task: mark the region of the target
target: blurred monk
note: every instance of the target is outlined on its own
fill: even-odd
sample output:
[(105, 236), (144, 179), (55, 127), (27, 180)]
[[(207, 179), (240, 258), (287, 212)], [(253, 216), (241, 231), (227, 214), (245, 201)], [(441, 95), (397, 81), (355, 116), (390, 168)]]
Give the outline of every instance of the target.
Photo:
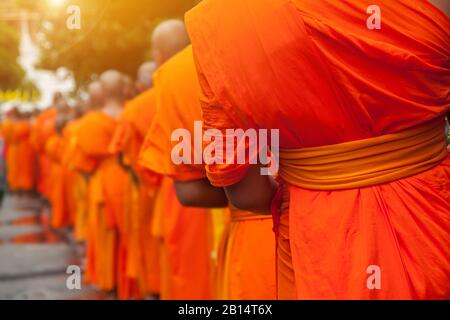
[(30, 139), (31, 143), (38, 155), (38, 192), (44, 197), (48, 199), (51, 191), (51, 160), (46, 156), (45, 148), (47, 141), (55, 132), (55, 121), (57, 114), (57, 106), (63, 99), (61, 94), (58, 92), (54, 94), (52, 104), (50, 107), (39, 114), (33, 124)]
[(76, 156), (80, 158), (79, 165), (82, 170), (89, 175), (88, 196), (88, 214), (89, 218), (87, 240), (87, 281), (96, 285), (103, 290), (113, 290), (121, 279), (120, 275), (123, 250), (120, 241), (124, 235), (123, 217), (124, 199), (124, 188), (126, 175), (118, 163), (117, 158), (109, 151), (108, 147), (114, 133), (123, 105), (123, 75), (116, 71), (110, 70), (102, 74), (99, 82), (95, 82), (90, 85), (91, 103), (101, 104), (81, 118), (77, 126), (75, 134), (77, 147)]
[(128, 237), (127, 246), (128, 252), (126, 268), (127, 277), (132, 281), (131, 286), (136, 285), (138, 290), (130, 290), (129, 294), (134, 294), (137, 298), (149, 295), (160, 295), (160, 257), (159, 238), (152, 235), (152, 226), (154, 202), (160, 179), (157, 175), (145, 173), (138, 163), (138, 155), (146, 133), (154, 114), (154, 106), (152, 86), (152, 75), (156, 67), (154, 62), (146, 62), (140, 66), (137, 76), (136, 87), (140, 95), (127, 102), (121, 117), (110, 146), (111, 151), (119, 155), (120, 162), (128, 173), (129, 177), (126, 188), (125, 217)]
[[(146, 140), (142, 152), (142, 162), (148, 168), (174, 179), (178, 198), (183, 205), (191, 207), (228, 207), (228, 201), (222, 188), (213, 187), (206, 178), (206, 174), (203, 165), (191, 165), (187, 164), (175, 165), (171, 157), (172, 151), (178, 141), (171, 142), (171, 133), (178, 129), (187, 129), (193, 138), (196, 133), (194, 127), (194, 121), (201, 121), (201, 109), (199, 101), (200, 90), (192, 53), (192, 47), (189, 46), (171, 59), (160, 68), (155, 76), (155, 86), (157, 105), (157, 111), (151, 128), (147, 134)], [(266, 235), (272, 230), (272, 221), (269, 215), (259, 215), (231, 208), (231, 221), (226, 230), (219, 253), (219, 266), (217, 298), (240, 300), (244, 299), (263, 300), (276, 299), (275, 276), (275, 238)], [(193, 159), (201, 150), (195, 150), (195, 146), (192, 141), (190, 157)], [(200, 127), (198, 139), (202, 139)]]
[(132, 99), (136, 96), (137, 93), (133, 81), (130, 76), (126, 75), (123, 75), (124, 86), (123, 90), (124, 100), (127, 101), (131, 100)]
[(207, 167), (208, 179), (216, 186), (224, 187), (228, 198), (237, 207), (263, 213), (272, 211), (278, 240), (278, 271), (279, 299), (443, 299), (449, 296), (450, 270), (450, 197), (450, 163), (445, 145), (444, 118), (450, 107), (449, 90), (450, 20), (438, 8), (426, 1), (380, 0), (377, 4), (382, 13), (379, 30), (367, 10), (374, 3), (368, 0), (336, 1), (241, 0), (213, 1), (205, 0), (186, 15), (202, 90), (202, 113), (205, 129), (218, 129), (225, 135), (227, 129), (279, 129), (279, 189), (271, 176), (263, 175), (261, 164), (210, 163)]
[[(101, 99), (101, 97), (95, 98), (95, 86), (89, 85), (89, 94), (90, 96), (89, 103), (78, 101), (74, 109), (73, 119), (66, 125), (63, 131), (63, 154), (61, 162), (62, 166), (67, 170), (72, 173), (74, 180), (70, 196), (74, 212), (73, 222), (74, 224), (74, 236), (77, 241), (86, 241), (88, 230), (88, 205), (89, 201), (88, 192), (89, 172), (93, 171), (96, 165), (96, 160), (89, 157), (81, 152), (77, 143), (77, 131), (80, 119), (85, 113), (89, 111), (89, 104), (96, 99)], [(98, 92), (102, 94), (102, 91)]]
[[(212, 249), (212, 230), (211, 219), (207, 210), (201, 209), (184, 208), (177, 200), (172, 180), (166, 178), (162, 183), (159, 198), (156, 205), (154, 223), (155, 227), (154, 232), (162, 236), (162, 268), (161, 299), (213, 299), (213, 289), (210, 254)], [(152, 36), (152, 51), (154, 60), (159, 67), (169, 59), (188, 45), (189, 41), (183, 22), (178, 20), (166, 20), (156, 27)], [(166, 122), (170, 122), (170, 119), (162, 119)], [(159, 139), (167, 139), (162, 135)]]
[(7, 179), (10, 189), (21, 194), (28, 193), (34, 191), (36, 183), (36, 163), (37, 165), (36, 155), (30, 141), (31, 124), (29, 115), (25, 113), (20, 113), (17, 109), (13, 109), (10, 113), (9, 118), (3, 126), (3, 133), (7, 147), (6, 161), (8, 170), (7, 173)]
[(63, 163), (63, 158), (65, 150), (69, 145), (63, 134), (65, 128), (71, 117), (71, 111), (68, 105), (59, 106), (55, 122), (55, 133), (47, 140), (46, 147), (46, 154), (51, 161), (51, 177), (52, 183), (49, 198), (51, 205), (51, 217), (50, 225), (54, 228), (62, 228), (74, 224), (75, 208), (73, 197), (72, 199), (75, 179), (73, 171), (69, 170)]

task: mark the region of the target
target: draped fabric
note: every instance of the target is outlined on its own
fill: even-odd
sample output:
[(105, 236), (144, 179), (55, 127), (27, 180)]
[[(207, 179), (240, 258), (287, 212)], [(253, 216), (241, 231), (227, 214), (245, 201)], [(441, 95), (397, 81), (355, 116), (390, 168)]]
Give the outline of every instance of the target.
[(127, 175), (120, 166), (115, 156), (109, 152), (108, 147), (117, 125), (117, 121), (101, 112), (94, 111), (87, 114), (78, 121), (75, 136), (75, 153), (79, 153), (77, 158), (82, 159), (81, 163), (87, 162), (85, 158), (91, 159), (96, 165), (92, 170), (88, 187), (88, 219), (87, 242), (87, 281), (93, 283), (106, 290), (110, 290), (119, 284), (119, 295), (123, 294), (122, 290), (127, 290), (121, 285), (124, 285), (125, 272), (122, 267), (126, 256), (126, 239), (124, 215), (125, 189)]
[[(213, 299), (212, 263), (210, 258), (212, 250), (212, 229), (210, 213), (208, 209), (186, 208), (181, 206), (176, 197), (173, 183), (166, 178), (165, 183), (162, 183), (155, 208), (154, 233), (160, 235), (162, 242), (162, 264), (167, 268), (163, 271), (163, 277), (161, 294), (163, 299)], [(170, 165), (170, 153), (166, 150), (171, 147), (171, 130), (174, 125), (176, 129), (182, 120), (171, 107), (175, 104), (184, 104), (184, 111), (188, 113), (192, 104), (196, 104), (196, 91), (195, 83), (183, 73), (187, 71), (194, 76), (193, 64), (187, 64), (184, 57), (186, 50), (176, 55), (183, 57), (181, 59), (173, 58), (159, 69), (154, 76), (155, 85), (153, 89), (155, 108), (154, 117), (146, 135), (139, 157), (139, 164), (147, 170), (162, 175), (169, 175), (169, 171), (177, 168)], [(204, 173), (196, 173), (197, 177), (204, 177)], [(176, 87), (176, 94), (170, 93)]]
[[(427, 1), (376, 1), (382, 13), (381, 30), (372, 30), (367, 27), (367, 8), (374, 3), (368, 0), (348, 1), (316, 0), (312, 1), (288, 0), (205, 0), (187, 14), (186, 19), (193, 46), (200, 83), (204, 128), (226, 129), (231, 128), (279, 129), (281, 148), (286, 150), (325, 146), (376, 137), (411, 128), (442, 116), (449, 110), (450, 66), (450, 23), (447, 17)], [(449, 219), (450, 205), (449, 158), (437, 166), (414, 176), (375, 186), (336, 191), (312, 190), (289, 186), (289, 212), (282, 217), (284, 229), (280, 232), (279, 253), (279, 275), (279, 297), (305, 299), (346, 299), (441, 298), (448, 297), (450, 278), (450, 223)], [(214, 185), (228, 186), (240, 181), (246, 174), (249, 163), (206, 166), (208, 177)], [(381, 271), (381, 288), (374, 288), (369, 285), (372, 267)]]
[[(200, 156), (201, 163), (201, 141), (198, 149), (194, 144), (194, 139), (203, 139), (200, 129), (200, 137), (195, 137), (194, 128), (194, 121), (201, 121), (200, 108), (198, 97), (200, 91), (192, 54), (191, 45), (176, 55), (160, 68), (156, 72), (154, 76), (155, 90), (156, 115), (147, 133), (145, 141), (140, 154), (140, 162), (143, 166), (161, 174), (169, 176), (177, 180), (193, 180), (205, 178), (205, 174), (202, 163), (198, 164), (193, 163), (195, 156)], [(183, 141), (189, 146), (192, 153), (186, 155), (190, 163), (175, 164), (172, 158), (172, 150), (180, 141), (173, 141), (172, 136), (178, 130), (188, 131), (190, 141)]]
[(98, 160), (89, 157), (81, 151), (77, 143), (77, 132), (80, 120), (78, 119), (68, 123), (63, 132), (63, 137), (64, 145), (61, 163), (63, 167), (67, 172), (73, 184), (66, 186), (69, 205), (74, 226), (74, 232), (75, 238), (79, 241), (84, 241), (87, 239), (88, 221), (88, 181), (87, 174), (92, 173), (97, 165)]
[[(195, 121), (201, 122), (201, 110), (198, 98), (200, 91), (191, 46), (189, 46), (174, 57), (157, 71), (154, 77), (156, 101), (157, 107), (153, 123), (148, 132), (141, 153), (141, 163), (147, 168), (178, 181), (190, 181), (205, 178), (206, 174), (202, 163), (198, 164), (193, 163), (196, 156), (202, 157), (201, 143), (202, 135), (200, 123), (200, 130), (196, 132)], [(272, 224), (270, 219), (233, 221), (225, 228), (228, 232), (220, 235), (221, 239), (218, 261), (218, 271), (215, 282), (219, 283), (217, 299), (275, 299), (275, 276), (270, 276), (275, 274), (275, 246), (274, 237), (266, 237), (265, 232), (270, 231)], [(192, 140), (184, 142), (190, 147), (184, 151), (186, 156), (191, 159), (191, 163), (175, 164), (171, 156), (172, 150), (179, 141), (172, 141), (172, 133), (177, 130), (183, 130), (188, 134), (183, 139), (189, 136)], [(198, 150), (193, 139), (201, 139)], [(233, 215), (238, 215), (237, 210), (233, 209)], [(225, 283), (225, 278), (230, 280)], [(266, 250), (257, 250), (262, 248)]]
[(35, 150), (38, 154), (38, 192), (48, 198), (51, 191), (51, 162), (45, 154), (45, 149), (47, 141), (55, 132), (55, 121), (57, 113), (57, 109), (55, 107), (51, 107), (39, 114), (32, 126), (32, 131), (30, 137), (30, 141)]
[(5, 140), (6, 148), (7, 181), (10, 188), (15, 191), (33, 191), (36, 185), (37, 173), (37, 155), (30, 141), (31, 126), (28, 120), (21, 120), (19, 121), (8, 121), (2, 125), (2, 134)]
[(152, 235), (151, 231), (154, 212), (153, 206), (160, 179), (159, 175), (148, 173), (137, 163), (138, 155), (145, 136), (145, 131), (150, 125), (154, 112), (154, 94), (152, 88), (127, 102), (123, 111), (109, 147), (111, 152), (121, 157), (124, 165), (128, 167), (128, 178), (126, 183), (125, 206), (125, 226), (127, 235), (127, 242), (128, 254), (124, 268), (128, 279), (135, 284), (141, 296), (147, 294), (158, 294), (160, 290), (160, 239)]
[(54, 228), (59, 228), (66, 227), (70, 222), (68, 203), (68, 198), (65, 191), (66, 183), (69, 183), (66, 178), (65, 171), (61, 164), (61, 160), (63, 152), (63, 140), (61, 136), (56, 133), (48, 139), (45, 148), (47, 156), (51, 163), (50, 171), (51, 187), (49, 191), (49, 200), (51, 204), (51, 216), (50, 225)]

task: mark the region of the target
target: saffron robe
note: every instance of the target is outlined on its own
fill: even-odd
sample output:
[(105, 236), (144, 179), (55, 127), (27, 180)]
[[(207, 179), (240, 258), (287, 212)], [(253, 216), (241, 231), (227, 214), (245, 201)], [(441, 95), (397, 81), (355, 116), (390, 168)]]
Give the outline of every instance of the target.
[(36, 168), (37, 164), (36, 155), (30, 141), (31, 124), (26, 120), (17, 121), (13, 126), (12, 137), (7, 158), (8, 176), (7, 174), (9, 184), (13, 190), (22, 191), (33, 191), (35, 187), (36, 175)]
[[(366, 27), (370, 15), (365, 12), (373, 2), (367, 0), (349, 1), (317, 0), (313, 1), (263, 0), (247, 0), (213, 1), (205, 0), (187, 14), (186, 21), (193, 45), (202, 91), (202, 109), (205, 128), (280, 129), (280, 148), (288, 150), (332, 145), (395, 133), (443, 116), (449, 110), (450, 66), (450, 20), (428, 1), (381, 0), (376, 3), (382, 11), (381, 30)], [(431, 299), (448, 297), (450, 278), (450, 200), (449, 158), (429, 171), (384, 184), (338, 191), (314, 190), (289, 185), (289, 210), (281, 216), (279, 250), (279, 297), (298, 299)], [(209, 179), (217, 186), (230, 186), (245, 177), (249, 164), (241, 165), (213, 165), (207, 167)], [(371, 265), (381, 269), (381, 289), (369, 286)]]
[[(161, 222), (161, 230), (155, 232), (161, 232), (163, 239), (163, 259), (162, 263), (165, 267), (162, 283), (162, 299), (213, 299), (212, 264), (210, 257), (212, 249), (212, 228), (209, 210), (203, 209), (182, 207), (177, 200), (172, 180), (165, 178), (160, 191), (159, 203), (164, 207), (157, 209), (156, 215), (161, 214), (156, 219)], [(159, 163), (165, 162), (167, 157), (170, 159), (170, 154), (148, 154), (147, 147), (153, 139), (161, 139), (163, 144), (171, 141), (164, 131), (155, 137), (151, 128), (145, 139), (139, 159), (142, 166), (149, 170), (162, 174), (166, 174), (163, 168), (155, 170), (156, 166), (151, 166), (148, 162), (155, 161)], [(171, 85), (167, 81), (163, 83), (158, 80), (162, 74), (174, 80), (177, 74), (173, 73), (174, 67), (171, 62), (178, 59), (172, 59), (158, 70), (155, 76), (155, 89), (156, 108), (162, 107), (160, 100), (168, 97), (161, 94), (160, 89), (165, 90), (167, 85)], [(152, 121), (152, 125), (156, 122), (162, 126), (169, 125), (172, 119), (165, 118)], [(180, 88), (178, 98), (180, 102), (186, 98), (187, 88)], [(186, 66), (177, 64), (182, 68)], [(165, 159), (160, 159), (162, 155)]]
[(160, 179), (158, 175), (154, 174), (148, 175), (137, 162), (139, 151), (145, 137), (145, 133), (150, 125), (154, 112), (154, 93), (152, 88), (127, 102), (124, 109), (110, 145), (110, 151), (121, 156), (124, 164), (132, 169), (127, 180), (125, 202), (125, 218), (128, 237), (127, 247), (128, 251), (127, 261), (125, 266), (127, 277), (136, 283), (139, 292), (129, 292), (137, 297), (148, 294), (158, 294), (160, 290), (160, 239), (152, 234), (152, 224), (154, 212), (154, 203)]
[(98, 285), (101, 289), (108, 290), (114, 289), (119, 281), (123, 280), (122, 267), (121, 269), (125, 238), (124, 219), (124, 197), (125, 193), (124, 186), (127, 178), (126, 174), (120, 166), (115, 156), (109, 152), (108, 147), (114, 133), (117, 124), (116, 120), (99, 111), (95, 111), (87, 114), (79, 120), (76, 131), (76, 143), (80, 153), (79, 158), (88, 157), (97, 164), (92, 169), (88, 187), (88, 209), (87, 262), (87, 281)]
[[(195, 138), (194, 121), (201, 121), (201, 110), (199, 102), (200, 91), (191, 46), (189, 46), (174, 57), (157, 71), (154, 77), (157, 105), (156, 114), (152, 125), (147, 135), (141, 156), (142, 162), (148, 169), (167, 176), (177, 181), (191, 181), (205, 178), (206, 174), (202, 163), (198, 164), (185, 164), (175, 165), (171, 158), (172, 150), (179, 141), (171, 141), (171, 134), (178, 129), (186, 129), (190, 134), (192, 141), (186, 142), (190, 149), (188, 156), (193, 163), (196, 151), (202, 157), (201, 143), (198, 151), (192, 139), (202, 139), (201, 127)], [(234, 219), (226, 226), (219, 252), (219, 273), (216, 278), (217, 292), (216, 298), (223, 299), (276, 299), (275, 282), (275, 244), (274, 237), (266, 237), (272, 227), (272, 220), (255, 216), (233, 209), (231, 216), (236, 217), (246, 215), (246, 219)]]
[(37, 117), (32, 127), (32, 130), (30, 138), (31, 143), (38, 155), (38, 192), (45, 197), (49, 198), (52, 182), (50, 178), (51, 166), (51, 162), (48, 158), (45, 153), (46, 141), (55, 133), (55, 121), (57, 114), (57, 110), (54, 106), (41, 112)]

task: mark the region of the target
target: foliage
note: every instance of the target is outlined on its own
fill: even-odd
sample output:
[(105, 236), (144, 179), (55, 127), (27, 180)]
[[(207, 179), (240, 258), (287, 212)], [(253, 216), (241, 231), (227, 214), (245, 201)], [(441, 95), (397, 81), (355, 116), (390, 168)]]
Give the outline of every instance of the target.
[(24, 72), (20, 65), (16, 62), (19, 55), (19, 38), (17, 30), (4, 22), (0, 22), (0, 90), (13, 89), (19, 87), (24, 76)]
[[(49, 1), (17, 0), (24, 6), (40, 12), (42, 19), (38, 29), (38, 41), (42, 53), (39, 67), (54, 70), (60, 67), (65, 67), (72, 71), (78, 84), (82, 85), (91, 79), (92, 74), (98, 74), (108, 69), (113, 68), (134, 76), (139, 65), (149, 57), (151, 31), (157, 23), (166, 18), (183, 18), (184, 13), (195, 5), (199, 0), (73, 0), (58, 8), (49, 6)], [(66, 22), (69, 15), (66, 11), (69, 4), (79, 6), (81, 10), (81, 30), (69, 30), (66, 26)]]

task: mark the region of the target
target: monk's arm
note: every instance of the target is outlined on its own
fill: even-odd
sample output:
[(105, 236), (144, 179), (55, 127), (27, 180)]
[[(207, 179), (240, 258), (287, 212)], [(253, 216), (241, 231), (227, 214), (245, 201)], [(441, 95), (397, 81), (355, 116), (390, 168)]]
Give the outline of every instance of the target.
[(278, 186), (274, 178), (270, 176), (261, 175), (259, 166), (255, 165), (250, 167), (245, 178), (235, 184), (225, 188), (225, 192), (231, 204), (241, 210), (250, 211), (262, 214), (269, 214), (271, 211), (271, 204), (277, 190)]
[(223, 188), (219, 188), (212, 186), (207, 179), (196, 180), (183, 182), (179, 181), (175, 181), (175, 186), (177, 197), (181, 204), (186, 207), (218, 208), (224, 207), (228, 207), (228, 201)]
[(139, 180), (136, 173), (131, 166), (127, 165), (125, 162), (124, 157), (122, 153), (119, 153), (117, 156), (118, 162), (122, 169), (129, 174), (129, 175), (135, 184), (139, 184)]

